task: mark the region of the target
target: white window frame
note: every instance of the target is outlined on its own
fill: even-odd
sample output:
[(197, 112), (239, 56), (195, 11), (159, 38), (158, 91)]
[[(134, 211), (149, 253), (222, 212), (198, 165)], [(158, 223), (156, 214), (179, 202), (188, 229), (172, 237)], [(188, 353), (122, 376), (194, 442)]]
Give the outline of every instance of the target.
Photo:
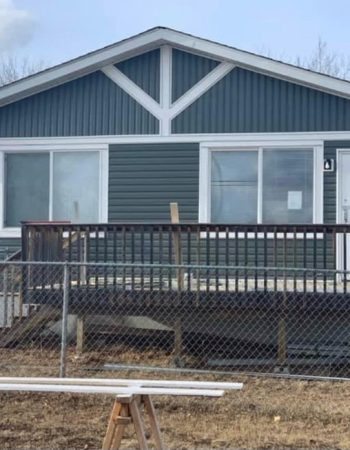
[(318, 142), (313, 143), (309, 141), (302, 142), (290, 140), (287, 144), (285, 140), (280, 142), (276, 141), (268, 142), (250, 142), (247, 146), (247, 143), (229, 142), (204, 143), (200, 145), (199, 195), (199, 223), (211, 223), (211, 176), (212, 152), (217, 151), (258, 151), (258, 190), (257, 213), (257, 224), (262, 224), (262, 185), (263, 179), (262, 160), (263, 150), (273, 149), (286, 150), (302, 150), (306, 148), (313, 149), (314, 162), (313, 175), (313, 224), (323, 224), (323, 145)]
[(19, 238), (21, 235), (21, 227), (7, 227), (4, 225), (5, 221), (5, 154), (31, 153), (48, 153), (50, 158), (49, 163), (49, 216), (48, 221), (52, 220), (53, 205), (52, 201), (53, 197), (53, 157), (54, 153), (64, 152), (66, 153), (85, 152), (90, 151), (99, 153), (99, 212), (98, 210), (99, 223), (104, 223), (108, 221), (108, 144), (66, 145), (58, 143), (53, 143), (49, 145), (13, 145), (6, 147), (1, 147), (0, 154), (0, 238)]

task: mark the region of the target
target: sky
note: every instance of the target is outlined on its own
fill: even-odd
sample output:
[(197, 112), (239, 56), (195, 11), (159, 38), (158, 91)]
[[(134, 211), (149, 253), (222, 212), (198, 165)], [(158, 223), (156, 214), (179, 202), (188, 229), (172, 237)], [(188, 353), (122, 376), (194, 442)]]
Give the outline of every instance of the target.
[(294, 60), (298, 56), (302, 58), (311, 54), (316, 47), (319, 37), (327, 42), (329, 49), (341, 55), (350, 56), (350, 35), (349, 30), (350, 0), (154, 0), (0, 0), (0, 56), (10, 54), (19, 57), (26, 57), (34, 61), (42, 61), (47, 65), (53, 65), (102, 47), (156, 26), (166, 26), (246, 50), (269, 55), (278, 59)]

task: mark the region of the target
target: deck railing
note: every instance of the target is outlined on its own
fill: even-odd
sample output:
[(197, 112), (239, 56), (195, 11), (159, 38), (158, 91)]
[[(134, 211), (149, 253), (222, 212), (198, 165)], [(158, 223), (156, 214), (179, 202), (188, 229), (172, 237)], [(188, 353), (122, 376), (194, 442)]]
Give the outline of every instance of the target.
[[(168, 265), (209, 266), (218, 270), (210, 270), (210, 276), (215, 278), (206, 282), (226, 285), (226, 291), (230, 291), (233, 277), (238, 281), (243, 280), (248, 290), (248, 279), (256, 286), (260, 285), (257, 280), (263, 277), (266, 285), (273, 280), (277, 286), (278, 271), (257, 271), (256, 267), (301, 269), (293, 272), (295, 279), (308, 278), (306, 269), (311, 269), (310, 273), (315, 274), (318, 269), (321, 277), (325, 278), (326, 271), (348, 270), (348, 243), (350, 246), (350, 225), (231, 225), (209, 224), (123, 224), (119, 223), (97, 224), (42, 223), (24, 223), (22, 227), (22, 261), (61, 261), (91, 263), (111, 263), (143, 265)], [(82, 267), (76, 276), (78, 284), (85, 284), (88, 276), (88, 265)], [(178, 289), (184, 288), (184, 270), (171, 271), (176, 274), (175, 283)], [(153, 269), (148, 269), (147, 278), (141, 282), (152, 285), (155, 279)], [(124, 275), (133, 278), (133, 271), (130, 267), (130, 274)], [(312, 274), (316, 291), (317, 279)], [(234, 271), (227, 268), (240, 268)]]
[(278, 266), (308, 268), (334, 269), (336, 265), (336, 254), (342, 253), (342, 261), (346, 262), (346, 239), (350, 234), (350, 225), (234, 225), (202, 224), (124, 224), (116, 223), (102, 224), (24, 223), (22, 227), (22, 260), (50, 261), (91, 262), (151, 263), (175, 263), (174, 235), (180, 237), (182, 262), (187, 264), (265, 266)]

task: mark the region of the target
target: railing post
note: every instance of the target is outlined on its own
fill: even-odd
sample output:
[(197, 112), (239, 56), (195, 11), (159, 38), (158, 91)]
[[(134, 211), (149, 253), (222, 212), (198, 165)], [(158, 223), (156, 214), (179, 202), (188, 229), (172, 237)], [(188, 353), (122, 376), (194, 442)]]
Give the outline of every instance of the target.
[(82, 239), (81, 253), (79, 256), (79, 260), (83, 263), (80, 267), (80, 279), (81, 283), (85, 285), (87, 282), (87, 265), (86, 267), (87, 259), (87, 233), (85, 230), (85, 232)]
[[(175, 265), (182, 265), (182, 255), (181, 230), (179, 226), (178, 230), (173, 232), (174, 249), (175, 259)], [(179, 218), (178, 203), (170, 203), (170, 207), (171, 221), (172, 224), (179, 225), (180, 221)], [(181, 268), (177, 268), (177, 277), (178, 291), (182, 291), (184, 287), (184, 270)]]
[(63, 267), (63, 293), (62, 316), (61, 341), (60, 369), (59, 377), (66, 377), (66, 363), (67, 341), (67, 325), (68, 317), (69, 295), (69, 276), (68, 265), (66, 262)]

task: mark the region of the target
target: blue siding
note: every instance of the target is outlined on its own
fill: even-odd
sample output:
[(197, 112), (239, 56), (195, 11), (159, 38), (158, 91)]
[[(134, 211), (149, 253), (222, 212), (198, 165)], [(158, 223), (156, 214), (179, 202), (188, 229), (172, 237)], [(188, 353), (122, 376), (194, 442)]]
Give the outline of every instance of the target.
[(5, 259), (9, 256), (14, 253), (21, 248), (21, 239), (19, 238), (0, 238), (0, 260), (4, 260)]
[(109, 221), (129, 221), (150, 222), (169, 221), (170, 217), (169, 202), (178, 202), (181, 216), (181, 220), (197, 222), (198, 218), (199, 153), (199, 144), (180, 144), (146, 144), (111, 145), (109, 155)]
[(158, 102), (160, 97), (160, 49), (154, 50), (129, 59), (116, 64), (116, 67), (141, 88)]
[(58, 136), (107, 135), (122, 134), (157, 134), (159, 127), (158, 120), (147, 111), (101, 72), (96, 72), (91, 74), (0, 108), (0, 137), (35, 137)]
[(211, 59), (199, 56), (186, 52), (174, 49), (172, 51), (173, 56), (172, 63), (172, 77), (173, 81), (172, 92), (172, 101), (175, 101), (195, 84), (217, 66), (219, 62)]
[(350, 130), (350, 100), (260, 74), (240, 68), (235, 68), (207, 92), (172, 121), (172, 132), (177, 133), (222, 133), (253, 132), (284, 132), (307, 131), (327, 131)]

